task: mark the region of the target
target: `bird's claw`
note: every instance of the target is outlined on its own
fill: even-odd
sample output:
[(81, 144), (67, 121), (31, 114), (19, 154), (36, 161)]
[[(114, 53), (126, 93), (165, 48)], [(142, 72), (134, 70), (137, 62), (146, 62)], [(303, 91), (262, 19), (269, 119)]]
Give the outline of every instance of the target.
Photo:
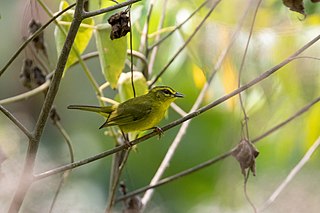
[(154, 132), (156, 132), (158, 134), (159, 138), (159, 140), (164, 133), (164, 131), (159, 127), (155, 127), (153, 128)]

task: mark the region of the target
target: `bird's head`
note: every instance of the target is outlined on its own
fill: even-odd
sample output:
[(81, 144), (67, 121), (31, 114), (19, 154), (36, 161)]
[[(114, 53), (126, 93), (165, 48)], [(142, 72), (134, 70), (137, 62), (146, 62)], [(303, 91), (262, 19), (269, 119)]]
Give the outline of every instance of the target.
[(170, 87), (166, 86), (155, 86), (157, 87), (153, 87), (149, 92), (149, 94), (151, 94), (158, 100), (162, 102), (169, 102), (169, 103), (173, 102), (176, 98), (180, 98), (184, 97), (184, 95), (178, 92), (177, 92)]

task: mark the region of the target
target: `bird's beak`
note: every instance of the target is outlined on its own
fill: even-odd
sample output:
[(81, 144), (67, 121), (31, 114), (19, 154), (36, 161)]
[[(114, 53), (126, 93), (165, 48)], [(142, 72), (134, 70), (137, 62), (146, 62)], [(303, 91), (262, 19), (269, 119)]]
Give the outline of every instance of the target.
[(185, 96), (181, 93), (177, 92), (173, 95), (176, 97), (183, 98)]

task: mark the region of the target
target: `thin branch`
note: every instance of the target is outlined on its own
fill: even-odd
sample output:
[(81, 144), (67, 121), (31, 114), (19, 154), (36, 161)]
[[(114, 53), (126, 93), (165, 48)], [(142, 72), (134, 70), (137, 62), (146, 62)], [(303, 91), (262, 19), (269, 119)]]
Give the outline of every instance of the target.
[(314, 105), (320, 101), (320, 97), (317, 98), (307, 105), (305, 106), (295, 113), (295, 114), (284, 121), (275, 126), (261, 135), (252, 140), (252, 143), (255, 143), (260, 140), (266, 137), (277, 130), (284, 126), (293, 120), (298, 117), (302, 114), (307, 111)]
[[(222, 97), (199, 109), (198, 110), (187, 115), (182, 118), (178, 119), (163, 127), (162, 128), (163, 131), (166, 131), (184, 122), (197, 116), (224, 102), (232, 97), (262, 81), (272, 74), (274, 73), (294, 59), (297, 56), (307, 49), (315, 43), (320, 39), (320, 35), (319, 35), (313, 39), (293, 54), (275, 66), (261, 74), (260, 76), (230, 93)], [(34, 177), (38, 180), (52, 175), (87, 164), (113, 154), (121, 150), (128, 148), (128, 144), (124, 144), (115, 148), (101, 153), (83, 160), (82, 160), (53, 169), (47, 171), (39, 174)], [(155, 132), (150, 133), (145, 135), (128, 143), (132, 146), (138, 144), (159, 134)]]
[(113, 178), (113, 182), (111, 186), (110, 193), (108, 196), (108, 202), (107, 207), (105, 212), (108, 213), (112, 213), (112, 209), (115, 203), (116, 194), (120, 180), (120, 177), (126, 163), (128, 159), (131, 149), (127, 149), (129, 150), (124, 150), (121, 152), (116, 153), (119, 154), (118, 159), (119, 160), (115, 162), (116, 164), (118, 163), (117, 167), (117, 171)]
[[(202, 102), (205, 95), (215, 75), (220, 68), (227, 54), (234, 42), (238, 33), (239, 33), (241, 26), (242, 26), (249, 9), (250, 5), (249, 3), (244, 14), (240, 20), (238, 25), (231, 38), (231, 40), (229, 44), (225, 49), (226, 50), (222, 51), (207, 82), (203, 87), (199, 95), (191, 109), (189, 113), (193, 112), (199, 107)], [(171, 145), (166, 155), (153, 178), (152, 179), (149, 185), (153, 185), (157, 183), (160, 179), (164, 173), (164, 172), (170, 163), (170, 161), (174, 154), (177, 148), (181, 141), (183, 136), (186, 132), (188, 127), (191, 120), (187, 120), (189, 121), (183, 123), (179, 131)], [(143, 208), (145, 209), (145, 207), (147, 203), (151, 198), (154, 190), (148, 190), (145, 194), (142, 199)]]
[[(198, 165), (181, 172), (169, 177), (163, 179), (153, 185), (149, 185), (136, 190), (129, 193), (124, 196), (119, 197), (116, 201), (117, 202), (121, 201), (144, 192), (150, 189), (152, 189), (173, 181), (180, 178), (205, 168), (222, 160), (232, 155), (234, 149), (232, 149), (220, 155), (219, 156), (202, 163)], [(252, 140), (252, 142), (256, 143), (279, 129), (305, 112), (318, 102), (320, 101), (320, 97), (319, 97), (313, 101), (288, 118), (288, 119), (282, 122), (269, 130), (265, 133), (260, 136), (259, 136)]]
[(22, 94), (11, 97), (1, 100), (0, 99), (0, 104), (3, 105), (12, 103), (17, 102), (23, 100), (25, 100), (31, 97), (41, 93), (46, 90), (49, 86), (50, 84), (50, 80), (47, 80), (47, 81), (38, 87), (37, 87), (34, 89), (27, 92), (23, 93)]
[(133, 92), (133, 96), (135, 99), (136, 95), (136, 92), (134, 84), (133, 65), (134, 67), (133, 60), (133, 49), (132, 45), (133, 47), (132, 41), (133, 43), (132, 34), (132, 30), (131, 13), (131, 4), (128, 9), (129, 16), (130, 28), (130, 64), (131, 80), (131, 84)]
[[(134, 50), (132, 50), (132, 54), (130, 49), (128, 49), (127, 52), (128, 55), (132, 55), (131, 54), (135, 57), (140, 59), (145, 65), (146, 67), (148, 66), (148, 62), (146, 58), (141, 52)], [(100, 56), (99, 55), (98, 51), (93, 51), (95, 52), (92, 52), (82, 55), (81, 58), (83, 61), (96, 57)], [(78, 62), (79, 64), (79, 60), (77, 61), (71, 65), (70, 66), (69, 68), (77, 64)]]
[(21, 122), (20, 124), (20, 121), (15, 118), (9, 111), (0, 104), (0, 111), (2, 111), (2, 113), (8, 117), (20, 130), (21, 130), (30, 140), (33, 136), (28, 129), (27, 130)]
[[(245, 48), (244, 53), (242, 57), (241, 63), (238, 76), (238, 87), (240, 87), (241, 83), (241, 78), (248, 50), (252, 35), (255, 22), (257, 16), (258, 10), (262, 1), (263, 0), (259, 0), (254, 12), (253, 19), (251, 25), (249, 34)], [(248, 123), (248, 119), (249, 119), (245, 109), (241, 93), (239, 93), (239, 99), (241, 108), (243, 113), (244, 119), (245, 136), (244, 137), (248, 143), (250, 143), (249, 130)], [(252, 204), (250, 200), (248, 198), (249, 203)], [(253, 208), (255, 210), (256, 210), (254, 206)], [(243, 129), (243, 126), (242, 127)], [(246, 184), (245, 185), (246, 187)]]
[(318, 137), (318, 138), (312, 145), (308, 150), (306, 153), (296, 166), (294, 167), (286, 178), (273, 193), (264, 204), (260, 211), (258, 212), (261, 212), (268, 208), (277, 198), (279, 195), (284, 189), (292, 180), (301, 170), (304, 166), (309, 160), (312, 155), (320, 145), (320, 137)]
[[(55, 120), (53, 119), (54, 124), (57, 128), (63, 137), (68, 147), (69, 152), (70, 156), (70, 163), (73, 163), (74, 161), (74, 153), (70, 136), (68, 134), (62, 125), (59, 120)], [(54, 205), (55, 205), (59, 194), (63, 186), (67, 180), (71, 171), (72, 170), (66, 170), (62, 175), (57, 189), (52, 202), (50, 206), (49, 213), (53, 212)]]
[(17, 189), (15, 193), (12, 201), (9, 208), (9, 212), (18, 212), (23, 202), (27, 192), (31, 185), (33, 181), (33, 171), (40, 140), (42, 134), (54, 100), (57, 93), (62, 76), (67, 60), (69, 54), (77, 32), (82, 20), (81, 15), (83, 8), (83, 0), (77, 0), (77, 4), (75, 10), (74, 17), (68, 34), (60, 55), (54, 75), (45, 99), (38, 119), (33, 134), (34, 138), (30, 139), (26, 157), (24, 167)]
[(193, 173), (198, 171), (211, 165), (224, 159), (232, 154), (233, 150), (230, 151), (225, 153), (215, 158), (209, 160), (196, 166), (166, 178), (164, 178), (159, 181), (155, 184), (146, 186), (132, 192), (126, 194), (126, 195), (120, 197), (115, 201), (117, 202), (125, 200), (130, 197), (132, 197), (139, 194), (151, 189), (158, 187), (167, 183)]
[[(141, 34), (140, 41), (139, 50), (140, 52), (144, 52), (145, 49), (145, 55), (147, 59), (148, 57), (148, 49), (147, 51), (148, 43), (148, 35), (149, 23), (150, 19), (154, 4), (156, 0), (150, 0), (147, 14), (146, 15), (146, 20), (143, 27)], [(143, 66), (142, 71), (143, 74), (146, 79), (148, 80), (149, 76), (148, 77), (148, 72), (146, 69), (148, 65), (147, 66)], [(140, 67), (140, 63), (138, 62), (137, 66)]]
[(244, 190), (245, 197), (249, 204), (252, 208), (254, 213), (257, 213), (257, 209), (253, 202), (250, 198), (247, 191), (247, 185), (250, 174), (250, 171), (252, 170), (248, 169), (247, 172), (247, 173), (244, 179), (244, 183), (243, 188), (244, 186), (243, 190)]
[(83, 18), (84, 19), (95, 16), (108, 12), (113, 11), (120, 8), (125, 7), (129, 5), (131, 5), (137, 2), (142, 1), (140, 0), (128, 0), (128, 1), (117, 4), (116, 5), (101, 9), (94, 11), (86, 12), (85, 10), (82, 16)]
[[(83, 69), (86, 75), (98, 96), (102, 96), (102, 94), (100, 94), (99, 87), (98, 83), (97, 82), (90, 71), (88, 67), (84, 62), (81, 57), (81, 55), (77, 49), (73, 46), (71, 47), (77, 58), (79, 63)], [(41, 0), (37, 0), (47, 14), (49, 16), (53, 16), (53, 14), (49, 7)], [(66, 36), (67, 34), (66, 30), (65, 30), (57, 20), (54, 20), (54, 21), (56, 25), (62, 33)], [(101, 101), (100, 104), (103, 104)], [(81, 23), (80, 26), (82, 25)]]
[(164, 67), (156, 76), (152, 81), (149, 86), (150, 87), (152, 87), (157, 81), (164, 73), (176, 58), (176, 57), (180, 55), (180, 54), (184, 49), (190, 42), (196, 34), (201, 28), (205, 22), (209, 17), (216, 7), (221, 1), (222, 0), (216, 0), (212, 6), (209, 11), (206, 15), (193, 32), (190, 36), (185, 42), (178, 50), (174, 55)]
[(32, 35), (26, 40), (25, 41), (14, 54), (9, 60), (5, 66), (0, 70), (0, 76), (2, 75), (11, 64), (17, 57), (20, 53), (28, 44), (30, 42), (44, 30), (48, 25), (54, 21), (60, 16), (67, 11), (76, 5), (76, 3), (74, 3), (69, 6), (55, 15), (45, 24), (41, 27)]
[[(147, 78), (148, 80), (148, 76), (151, 75), (155, 61), (158, 50), (158, 46), (157, 46), (152, 50), (151, 54), (148, 67), (144, 68), (146, 69), (147, 68), (146, 72)], [(162, 29), (164, 22), (166, 13), (167, 5), (168, 0), (164, 0), (163, 2), (162, 11), (160, 19), (158, 26), (157, 31), (160, 31)], [(155, 40), (155, 42), (158, 42), (160, 39), (160, 34), (157, 34)], [(150, 50), (147, 49), (149, 53)]]
[(165, 36), (158, 41), (153, 44), (153, 45), (149, 47), (149, 50), (151, 50), (157, 46), (158, 46), (168, 38), (176, 31), (179, 29), (192, 18), (195, 14), (209, 2), (213, 0), (207, 0), (205, 1), (195, 10), (181, 23), (177, 26)]

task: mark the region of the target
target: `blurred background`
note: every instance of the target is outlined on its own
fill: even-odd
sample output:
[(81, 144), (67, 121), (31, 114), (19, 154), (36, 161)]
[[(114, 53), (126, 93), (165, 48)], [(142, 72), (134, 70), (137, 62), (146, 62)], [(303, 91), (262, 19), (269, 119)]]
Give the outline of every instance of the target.
[[(296, 59), (273, 75), (243, 93), (244, 104), (248, 115), (250, 139), (255, 138), (289, 117), (320, 95), (319, 51), (320, 45), (318, 41), (301, 55), (318, 59), (304, 58)], [(146, 212), (247, 212), (252, 210), (244, 195), (243, 186), (244, 179), (237, 161), (230, 157), (207, 168), (157, 188), (147, 208)], [(320, 30), (320, 5), (305, 0), (306, 19), (302, 14), (290, 11), (280, 0), (264, 0), (259, 8), (242, 75), (242, 84), (247, 83), (286, 58), (319, 34)], [(243, 0), (221, 2), (191, 42), (173, 62), (157, 84), (171, 86), (186, 96), (175, 103), (188, 113), (205, 82), (210, 76), (219, 56), (231, 41), (231, 34), (237, 27), (247, 7)], [(256, 161), (257, 176), (249, 178), (247, 192), (252, 201), (259, 209), (320, 135), (320, 104), (318, 103), (301, 116), (256, 144), (260, 154)], [(237, 96), (193, 119), (164, 176), (170, 176), (224, 153), (237, 145), (241, 138), (241, 124), (243, 117)], [(81, 67), (77, 64), (66, 71), (54, 103), (61, 118), (61, 123), (72, 139), (75, 160), (84, 159), (114, 147), (114, 139), (98, 129), (105, 120), (98, 115), (66, 109), (69, 104), (82, 104), (99, 105), (96, 94)], [(111, 157), (107, 157), (73, 170), (57, 199), (53, 212), (103, 212), (106, 204), (109, 180)], [(1, 164), (0, 186), (0, 212), (7, 211), (23, 167), (28, 140), (4, 114), (0, 113), (0, 154), (4, 160)], [(27, 36), (27, 27), (32, 17), (44, 24), (49, 18), (36, 1), (7, 1), (0, 2), (0, 64), (2, 68), (22, 43), (22, 38)], [(320, 154), (317, 150), (306, 165), (265, 212), (317, 212), (320, 207), (319, 163)], [(179, 126), (166, 132), (160, 140), (154, 137), (138, 145), (137, 151), (131, 153), (121, 179), (124, 180), (129, 191), (148, 185), (178, 131)], [(210, 85), (203, 102), (202, 107), (237, 88), (239, 70), (257, 2), (253, 1), (236, 40)], [(63, 138), (49, 119), (38, 150), (35, 173), (42, 172), (70, 162), (69, 152)], [(180, 29), (160, 45), (151, 77), (159, 72), (189, 37), (207, 13), (211, 4), (208, 4)], [(37, 212), (48, 211), (61, 176), (55, 175), (34, 184), (24, 203), (22, 212)], [(24, 50), (0, 78), (0, 100), (29, 91), (19, 82), (19, 76), (24, 59), (34, 53)], [(44, 95), (40, 94), (25, 100), (3, 105), (29, 129), (33, 129), (42, 106)], [(187, 18), (203, 1), (168, 1), (162, 36)], [(133, 49), (138, 51), (142, 31), (150, 1), (143, 1), (132, 6), (133, 34)], [(54, 31), (55, 25), (51, 24), (44, 32), (48, 56), (48, 67), (53, 71), (58, 59)], [(162, 11), (163, 1), (156, 1), (151, 16), (149, 30), (151, 45), (154, 38)], [(85, 61), (100, 86), (105, 82), (98, 57)], [(170, 108), (167, 117), (161, 122), (161, 126), (182, 117)], [(58, 12), (60, 1), (44, 1), (53, 12)], [(96, 51), (96, 41), (93, 35), (84, 53)], [(117, 90), (107, 88), (104, 92), (105, 97), (116, 99)], [(126, 65), (124, 72), (130, 70)]]

